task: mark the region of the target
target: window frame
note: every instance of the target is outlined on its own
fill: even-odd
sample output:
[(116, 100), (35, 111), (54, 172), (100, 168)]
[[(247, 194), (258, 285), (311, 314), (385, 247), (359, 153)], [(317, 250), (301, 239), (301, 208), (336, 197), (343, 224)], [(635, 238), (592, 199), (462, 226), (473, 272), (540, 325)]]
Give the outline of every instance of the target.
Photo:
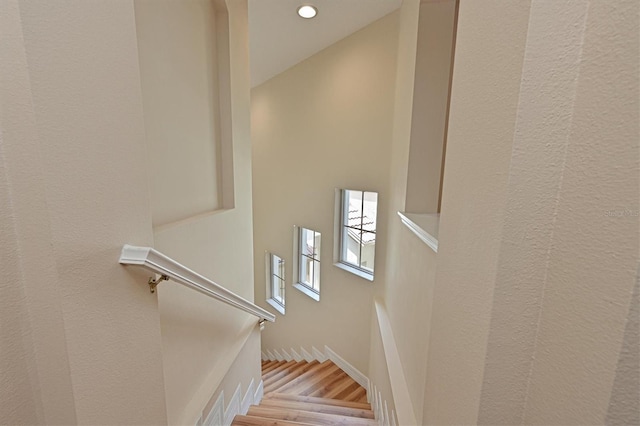
[[(320, 301), (321, 265), (321, 250), (322, 244), (321, 242), (322, 234), (314, 229), (298, 226), (294, 226), (294, 270), (295, 282), (292, 286), (316, 301)], [(313, 233), (313, 244), (312, 256), (308, 256), (305, 252), (303, 245), (306, 242), (303, 236), (306, 231)], [(305, 259), (311, 260), (313, 267), (311, 275), (312, 282), (308, 283), (302, 276), (306, 269), (303, 267)], [(319, 249), (316, 253), (316, 245), (319, 239)]]
[[(278, 275), (274, 267), (275, 258), (279, 259), (279, 261), (286, 265), (285, 261), (282, 257), (270, 252), (265, 252), (265, 266), (267, 290), (267, 295), (266, 302), (283, 315), (285, 315), (286, 305), (286, 276), (284, 266), (283, 269), (283, 276), (282, 277)], [(275, 289), (276, 279), (280, 280), (281, 284), (279, 288), (281, 295), (281, 301), (275, 294)]]
[[(367, 280), (373, 281), (375, 276), (375, 260), (373, 268), (370, 270), (361, 266), (362, 258), (362, 237), (363, 233), (371, 233), (377, 236), (378, 231), (377, 224), (377, 215), (379, 203), (379, 193), (375, 191), (344, 189), (336, 189), (335, 216), (334, 249), (334, 266), (356, 275)], [(362, 213), (360, 227), (349, 226), (348, 221), (348, 191), (355, 192), (360, 192), (362, 201), (361, 209)], [(364, 217), (364, 211), (365, 193), (376, 194), (376, 225), (373, 231), (365, 230), (363, 221)], [(358, 264), (357, 265), (345, 259), (345, 255), (347, 248), (345, 236), (348, 234), (347, 228), (353, 229), (360, 232)], [(375, 247), (374, 249), (374, 260), (375, 258)]]

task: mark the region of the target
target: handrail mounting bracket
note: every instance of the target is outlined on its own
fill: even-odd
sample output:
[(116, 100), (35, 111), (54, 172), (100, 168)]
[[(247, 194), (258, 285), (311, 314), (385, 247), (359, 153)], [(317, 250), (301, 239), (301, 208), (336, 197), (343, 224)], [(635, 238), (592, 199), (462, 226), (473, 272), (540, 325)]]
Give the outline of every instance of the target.
[(163, 281), (167, 281), (169, 280), (169, 276), (162, 274), (159, 278), (155, 279), (154, 277), (150, 277), (148, 281), (151, 293), (155, 293), (157, 285)]

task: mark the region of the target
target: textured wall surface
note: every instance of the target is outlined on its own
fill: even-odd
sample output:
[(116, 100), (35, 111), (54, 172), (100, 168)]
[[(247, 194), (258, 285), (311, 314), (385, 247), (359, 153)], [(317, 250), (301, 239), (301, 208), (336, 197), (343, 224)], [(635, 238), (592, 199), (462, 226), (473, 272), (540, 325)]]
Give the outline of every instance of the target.
[[(2, 324), (2, 336), (11, 335), (10, 358), (3, 357), (2, 377), (13, 377), (17, 405), (2, 403), (0, 422), (16, 424), (161, 424), (166, 423), (159, 317), (156, 298), (149, 294), (145, 275), (117, 264), (122, 244), (152, 245), (151, 221), (147, 189), (144, 132), (133, 5), (128, 1), (84, 2), (62, 0), (54, 2), (0, 2), (2, 20), (2, 64), (12, 67), (1, 72), (3, 189), (9, 188), (6, 214), (3, 206), (3, 232), (8, 220), (13, 223), (13, 232), (2, 235), (3, 247), (16, 247), (9, 271), (12, 298), (2, 298), (2, 312), (16, 312), (14, 320)], [(26, 380), (30, 383), (32, 395), (29, 399)], [(13, 411), (5, 421), (5, 410)]]

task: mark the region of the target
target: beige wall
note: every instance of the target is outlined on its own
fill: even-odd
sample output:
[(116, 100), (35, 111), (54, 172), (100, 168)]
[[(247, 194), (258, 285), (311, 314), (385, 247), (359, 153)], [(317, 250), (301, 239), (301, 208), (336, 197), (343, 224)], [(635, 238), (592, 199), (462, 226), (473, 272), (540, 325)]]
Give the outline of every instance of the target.
[[(263, 334), (263, 349), (322, 348), (327, 345), (363, 372), (368, 370), (369, 355), (370, 325), (374, 284), (332, 265), (334, 224), (334, 188), (360, 189), (379, 192), (379, 223), (385, 223), (390, 195), (388, 189), (388, 160), (392, 127), (397, 34), (397, 14), (392, 14), (335, 44), (252, 90), (252, 125), (254, 180), (254, 220), (256, 299), (266, 307), (264, 251), (271, 251), (286, 260), (286, 316), (278, 315), (276, 325), (269, 324)], [(311, 228), (322, 234), (321, 299), (318, 303), (292, 287), (293, 225)], [(385, 229), (377, 235), (375, 283), (384, 279)]]
[[(526, 424), (628, 424), (638, 422), (639, 380), (617, 390), (635, 401), (635, 414), (611, 400), (615, 375), (638, 374), (639, 348), (631, 358), (621, 359), (625, 326), (631, 318), (632, 294), (636, 281), (639, 256), (640, 195), (639, 71), (639, 3), (631, 1), (559, 4), (534, 1), (531, 9), (511, 167), (502, 246), (499, 259), (480, 418), (486, 423), (519, 419)], [(508, 383), (511, 393), (509, 410), (495, 408), (505, 396), (497, 389)], [(510, 365), (515, 371), (498, 374), (489, 366), (497, 364)], [(563, 43), (548, 43), (549, 34), (553, 35)], [(527, 330), (524, 325), (536, 322), (537, 326)]]
[[(637, 420), (637, 406), (619, 395), (637, 395), (638, 383), (620, 378), (637, 372), (638, 351), (625, 352), (637, 334), (625, 332), (625, 325), (633, 320), (632, 293), (637, 278), (638, 246), (638, 42), (637, 3), (633, 2), (470, 2), (461, 1), (447, 152), (424, 406), (424, 424), (439, 424), (630, 424)], [(616, 217), (612, 210), (624, 211)]]
[[(153, 209), (155, 248), (245, 298), (253, 301), (253, 282), (251, 168), (249, 129), (248, 35), (246, 1), (234, 1), (216, 11), (214, 1), (183, 2), (138, 0), (135, 4), (139, 31), (142, 84), (150, 168), (149, 174), (154, 202)], [(252, 378), (258, 383), (260, 379), (259, 335), (250, 334), (258, 319), (234, 308), (168, 281), (158, 288), (168, 419), (171, 424), (194, 424), (212, 397), (222, 389), (231, 389), (229, 398), (239, 383), (246, 387)], [(221, 176), (221, 165), (212, 155), (226, 143), (232, 146), (234, 209), (201, 212), (216, 207), (216, 176)], [(254, 359), (232, 373), (226, 373), (243, 347)], [(231, 117), (231, 132), (226, 134), (220, 120), (224, 116)], [(218, 78), (218, 69), (231, 69), (231, 79)], [(225, 90), (231, 92), (231, 103), (220, 96)], [(247, 339), (258, 341), (252, 346), (245, 346)], [(175, 208), (183, 209), (179, 216)], [(171, 218), (180, 220), (164, 223)]]
[(455, 24), (456, 0), (448, 0), (433, 2), (422, 2), (420, 6), (416, 56), (414, 93), (413, 100), (410, 149), (408, 160), (408, 170), (405, 211), (415, 213), (438, 213), (442, 167), (445, 139), (447, 110), (448, 106)]
[(125, 1), (96, 2), (64, 1), (48, 2), (4, 1), (0, 2), (1, 36), (0, 123), (2, 128), (0, 191), (2, 198), (2, 275), (10, 279), (2, 285), (1, 329), (2, 343), (0, 424), (166, 424), (163, 384), (160, 327), (156, 298), (149, 294), (145, 275), (122, 267), (117, 262), (123, 243), (152, 245), (151, 221), (147, 193), (145, 144), (133, 5)]
[(218, 100), (217, 40), (213, 0), (199, 0), (184, 2), (165, 0), (135, 0), (136, 24), (142, 80), (145, 125), (149, 147), (149, 159), (155, 171), (149, 175), (154, 227), (219, 209), (219, 188), (220, 126)]

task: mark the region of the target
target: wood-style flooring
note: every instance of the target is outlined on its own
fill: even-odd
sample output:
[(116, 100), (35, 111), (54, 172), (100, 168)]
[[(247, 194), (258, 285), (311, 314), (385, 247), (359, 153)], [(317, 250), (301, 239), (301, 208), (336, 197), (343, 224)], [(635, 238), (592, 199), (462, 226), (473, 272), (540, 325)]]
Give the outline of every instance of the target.
[(273, 361), (262, 361), (262, 377), (264, 388), (264, 397), (259, 406), (251, 406), (247, 415), (237, 415), (232, 424), (236, 426), (268, 426), (313, 425), (375, 426), (374, 414), (367, 400), (366, 390), (331, 361), (320, 362)]

